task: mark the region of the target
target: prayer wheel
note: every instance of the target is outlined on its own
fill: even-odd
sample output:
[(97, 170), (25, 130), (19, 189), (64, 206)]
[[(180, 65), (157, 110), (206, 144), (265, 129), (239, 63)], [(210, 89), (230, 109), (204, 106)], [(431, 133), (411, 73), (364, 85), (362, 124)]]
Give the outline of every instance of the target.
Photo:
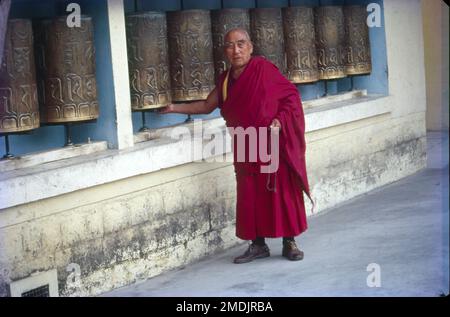
[(173, 101), (183, 101), (204, 100), (214, 88), (214, 68), (212, 40), (210, 12), (206, 10), (186, 10), (184, 11), (173, 11), (167, 13), (167, 20), (169, 51), (170, 73)]
[(364, 6), (353, 5), (355, 6), (344, 6), (344, 13), (346, 37), (346, 43), (345, 48), (346, 52), (345, 59), (345, 73), (348, 75), (361, 75), (370, 74), (372, 70), (371, 55), (370, 48), (369, 29), (366, 21), (367, 19), (367, 12)]
[(283, 27), (282, 18), (282, 13), (280, 8), (256, 8), (250, 10), (251, 32), (251, 36), (254, 46), (254, 55), (259, 55), (263, 56), (275, 64), (284, 75), (286, 72), (286, 57), (284, 45)]
[(7, 27), (3, 57), (0, 70), (0, 133), (4, 134), (20, 132), (32, 130), (38, 128), (40, 124), (39, 107), (37, 95), (32, 26), (31, 21), (23, 19), (12, 19), (7, 22)]
[(211, 11), (212, 30), (214, 54), (214, 60), (216, 81), (222, 72), (228, 69), (230, 65), (226, 59), (223, 49), (224, 37), (229, 30), (236, 28), (241, 28), (246, 30), (250, 35), (250, 21), (249, 14), (247, 9), (223, 9), (221, 10), (215, 10)]
[(128, 56), (131, 97), (131, 106), (133, 111), (157, 108), (164, 106), (171, 102), (171, 97), (169, 67), (167, 35), (166, 16), (165, 12), (147, 12), (143, 13), (126, 15), (126, 25)]
[(283, 25), (286, 49), (287, 71), (287, 76), (290, 81), (296, 84), (309, 83), (319, 81), (319, 73), (318, 71), (315, 38), (314, 13), (313, 8), (305, 7), (287, 7), (282, 10), (283, 18)]
[(345, 70), (345, 33), (343, 7), (341, 6), (324, 6), (315, 8), (315, 21), (316, 41), (319, 75), (319, 79), (324, 80), (331, 80), (346, 77)]
[(72, 28), (67, 25), (65, 15), (51, 20), (43, 20), (36, 23), (35, 28), (36, 47), (39, 93), (41, 108), (41, 118), (43, 122), (52, 123), (67, 123), (98, 119), (99, 111), (97, 96), (95, 69), (95, 54), (92, 19), (86, 16), (81, 16), (81, 26)]

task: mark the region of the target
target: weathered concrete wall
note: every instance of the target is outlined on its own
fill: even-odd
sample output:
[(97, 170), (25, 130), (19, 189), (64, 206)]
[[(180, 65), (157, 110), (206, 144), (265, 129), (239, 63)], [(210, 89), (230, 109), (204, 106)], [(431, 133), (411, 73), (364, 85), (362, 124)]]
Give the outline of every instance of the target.
[(424, 123), (424, 113), (419, 113), (393, 120), (388, 114), (324, 130), (317, 131), (307, 135), (308, 149), (307, 162), (311, 188), (319, 212), (354, 197), (411, 174), (425, 167), (426, 163), (426, 135), (424, 129), (418, 129)]
[[(165, 270), (179, 266), (234, 245), (237, 241), (234, 237), (234, 173), (229, 165), (218, 165), (210, 171), (194, 163), (188, 165), (69, 194), (53, 199), (49, 199), (23, 206), (2, 210), (0, 222), (3, 226), (0, 230), (0, 295), (6, 296), (9, 282), (28, 276), (34, 272), (57, 268), (61, 295), (83, 295), (96, 294), (156, 275)], [(79, 264), (81, 272), (81, 284), (73, 282), (65, 268), (71, 263)]]
[[(141, 175), (31, 203), (0, 210), (0, 295), (6, 296), (9, 282), (27, 277), (34, 272), (57, 268), (61, 295), (71, 296), (96, 294), (154, 276), (166, 270), (182, 266), (205, 256), (229, 247), (240, 242), (234, 237), (235, 181), (232, 166), (228, 163), (191, 163), (173, 168)], [(426, 166), (425, 113), (426, 109), (422, 28), (420, 4), (419, 0), (385, 0), (385, 16), (389, 74), (389, 95), (378, 101), (390, 106), (391, 112), (349, 123), (313, 131), (307, 134), (307, 161), (311, 187), (317, 203), (317, 211), (322, 211), (348, 199), (411, 174)], [(81, 275), (78, 281), (66, 269), (71, 262), (79, 265)]]

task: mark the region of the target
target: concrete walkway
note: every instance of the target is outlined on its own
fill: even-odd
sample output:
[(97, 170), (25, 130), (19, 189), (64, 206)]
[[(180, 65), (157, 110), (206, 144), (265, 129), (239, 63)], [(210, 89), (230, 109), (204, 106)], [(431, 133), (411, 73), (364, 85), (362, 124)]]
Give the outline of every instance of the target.
[[(231, 263), (233, 257), (242, 253), (247, 246), (240, 246), (182, 269), (169, 272), (143, 282), (107, 293), (102, 296), (210, 296), (219, 297), (228, 296), (289, 297), (312, 296), (438, 296), (443, 293), (449, 294), (449, 222), (448, 179), (449, 175), (448, 158), (448, 134), (428, 133), (429, 160), (427, 169), (393, 184), (388, 185), (340, 205), (329, 211), (310, 218), (308, 231), (297, 240), (305, 254), (305, 260), (298, 262), (290, 262), (281, 257), (281, 239), (267, 239), (272, 253), (271, 257), (240, 265)], [(380, 287), (368, 287), (367, 281), (370, 274), (369, 281), (375, 282), (379, 281)]]

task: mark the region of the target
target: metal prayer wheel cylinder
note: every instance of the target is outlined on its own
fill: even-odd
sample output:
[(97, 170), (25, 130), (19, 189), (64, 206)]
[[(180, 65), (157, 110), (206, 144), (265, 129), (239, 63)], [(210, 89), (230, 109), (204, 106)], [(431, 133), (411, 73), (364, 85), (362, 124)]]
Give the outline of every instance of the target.
[(275, 64), (284, 75), (286, 72), (286, 56), (284, 46), (283, 26), (281, 8), (256, 8), (250, 10), (251, 32), (251, 36), (254, 46), (254, 55), (259, 55), (263, 56)]
[(170, 72), (173, 101), (183, 101), (204, 100), (214, 88), (214, 68), (212, 42), (211, 24), (210, 13), (206, 10), (186, 10), (184, 11), (175, 11), (167, 12), (167, 21), (169, 50)]
[(131, 97), (131, 107), (133, 111), (157, 108), (164, 106), (171, 102), (171, 97), (169, 67), (167, 35), (166, 14), (162, 12), (147, 12), (143, 13), (126, 15), (126, 25), (128, 56)]
[(43, 20), (36, 23), (35, 30), (39, 94), (41, 107), (41, 118), (43, 122), (52, 123), (68, 123), (95, 119), (99, 116), (95, 72), (95, 55), (92, 19), (86, 16), (81, 16), (81, 27), (67, 27), (66, 17), (62, 16), (51, 20)]
[(40, 123), (36, 81), (33, 42), (33, 34), (31, 21), (23, 19), (10, 19), (7, 24), (7, 30), (5, 38), (4, 54), (0, 70), (0, 133), (11, 133), (27, 131), (38, 128)]
[(215, 10), (211, 11), (212, 33), (213, 38), (214, 60), (216, 80), (218, 79), (219, 75), (230, 67), (229, 63), (226, 59), (223, 46), (225, 36), (228, 31), (235, 28), (241, 28), (246, 30), (250, 35), (250, 19), (248, 9), (240, 9), (235, 8), (231, 9)]
[(320, 80), (331, 80), (346, 77), (345, 70), (345, 36), (343, 6), (324, 6), (315, 8), (315, 21), (316, 41), (319, 75)]
[(319, 75), (318, 71), (315, 38), (314, 13), (313, 8), (305, 7), (287, 7), (282, 10), (283, 18), (283, 25), (286, 49), (287, 71), (287, 78), (292, 82), (296, 84), (309, 83), (319, 81)]
[(370, 48), (369, 29), (366, 21), (367, 19), (367, 12), (365, 7), (356, 5), (352, 6), (344, 6), (344, 13), (346, 37), (346, 43), (345, 48), (346, 52), (345, 59), (345, 73), (348, 75), (359, 75), (370, 74), (372, 70), (371, 55)]

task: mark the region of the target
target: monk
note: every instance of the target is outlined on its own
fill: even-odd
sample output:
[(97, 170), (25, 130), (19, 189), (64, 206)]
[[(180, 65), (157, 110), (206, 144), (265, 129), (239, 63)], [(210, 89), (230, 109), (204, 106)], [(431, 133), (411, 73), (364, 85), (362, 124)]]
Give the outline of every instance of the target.
[[(300, 95), (296, 87), (285, 78), (274, 64), (262, 57), (252, 57), (253, 45), (248, 34), (245, 30), (237, 28), (229, 31), (224, 38), (224, 48), (225, 54), (231, 65), (230, 69), (222, 73), (215, 88), (205, 100), (186, 104), (170, 104), (160, 109), (158, 113), (209, 114), (218, 107), (229, 128), (241, 127), (245, 129), (251, 127), (268, 130), (269, 134), (274, 133), (278, 134), (279, 160), (277, 171), (261, 173), (264, 164), (260, 158), (252, 162), (246, 153), (244, 161), (237, 160), (237, 142), (233, 139), (234, 168), (237, 182), (236, 222), (236, 236), (244, 240), (251, 240), (252, 242), (244, 253), (233, 260), (236, 264), (245, 263), (270, 256), (270, 251), (264, 239), (283, 237), (282, 256), (292, 261), (302, 260), (305, 254), (297, 247), (294, 237), (299, 235), (307, 229), (307, 223), (303, 195), (304, 191), (311, 200), (307, 177), (305, 159), (305, 133), (304, 115)], [(266, 148), (270, 152), (270, 144), (265, 145), (258, 145)], [(247, 143), (244, 147), (245, 151), (250, 151)]]

